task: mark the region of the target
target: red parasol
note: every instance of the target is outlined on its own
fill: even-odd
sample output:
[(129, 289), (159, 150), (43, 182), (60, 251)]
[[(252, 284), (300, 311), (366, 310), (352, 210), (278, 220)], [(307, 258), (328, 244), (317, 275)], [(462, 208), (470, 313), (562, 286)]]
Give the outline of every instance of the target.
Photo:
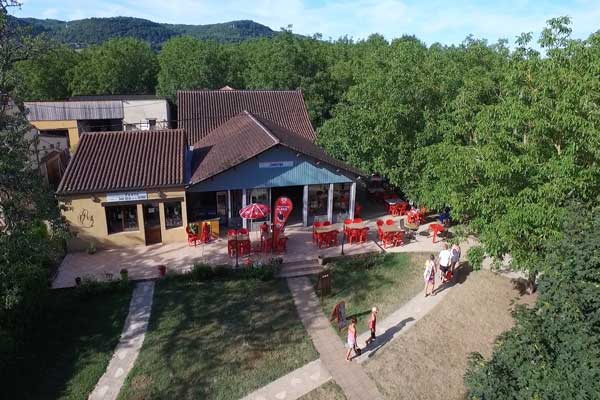
[(243, 218), (248, 219), (258, 219), (265, 218), (270, 215), (270, 208), (263, 204), (259, 203), (253, 203), (243, 208), (239, 211), (239, 215)]

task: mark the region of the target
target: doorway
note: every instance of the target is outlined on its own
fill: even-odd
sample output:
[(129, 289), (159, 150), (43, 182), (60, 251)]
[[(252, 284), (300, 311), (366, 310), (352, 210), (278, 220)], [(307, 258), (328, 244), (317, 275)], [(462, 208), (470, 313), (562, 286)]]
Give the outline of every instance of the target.
[(286, 187), (275, 187), (271, 188), (271, 209), (274, 209), (277, 198), (284, 196), (288, 197), (292, 202), (293, 207), (292, 212), (288, 218), (287, 224), (293, 224), (302, 223), (303, 221), (302, 208), (303, 210), (303, 186), (288, 186)]
[(160, 218), (159, 207), (159, 203), (151, 203), (147, 204), (144, 204), (143, 207), (144, 229), (146, 245), (156, 244), (157, 243), (162, 243)]

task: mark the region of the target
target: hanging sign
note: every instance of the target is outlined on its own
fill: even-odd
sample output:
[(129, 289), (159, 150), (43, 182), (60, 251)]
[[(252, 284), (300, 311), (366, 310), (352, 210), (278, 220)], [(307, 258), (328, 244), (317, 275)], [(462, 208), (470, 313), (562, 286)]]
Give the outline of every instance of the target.
[(147, 192), (143, 191), (136, 192), (129, 192), (111, 193), (107, 193), (106, 202), (117, 202), (138, 201), (147, 200), (148, 196), (147, 197)]
[(279, 231), (284, 226), (287, 220), (293, 209), (293, 205), (291, 200), (287, 197), (280, 197), (275, 201), (274, 212), (274, 222), (275, 226)]

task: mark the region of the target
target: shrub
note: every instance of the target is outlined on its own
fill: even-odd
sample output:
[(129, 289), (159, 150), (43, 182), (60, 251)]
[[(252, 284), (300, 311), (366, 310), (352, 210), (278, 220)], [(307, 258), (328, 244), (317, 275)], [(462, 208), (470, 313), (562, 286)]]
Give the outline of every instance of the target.
[(229, 266), (225, 265), (216, 265), (212, 267), (212, 273), (213, 277), (217, 278), (221, 278), (226, 277), (231, 274), (230, 273), (231, 269)]
[(196, 281), (203, 281), (208, 280), (213, 278), (215, 274), (214, 274), (213, 270), (210, 265), (201, 263), (194, 264), (194, 265), (190, 274), (191, 278)]
[(473, 270), (480, 270), (482, 266), (483, 261), (485, 257), (485, 252), (482, 246), (476, 246), (469, 249), (467, 253), (467, 258)]
[(130, 283), (126, 280), (114, 281), (102, 282), (98, 281), (93, 278), (89, 277), (84, 277), (81, 284), (75, 287), (76, 293), (80, 299), (84, 299), (101, 294), (116, 292), (124, 290), (130, 288)]

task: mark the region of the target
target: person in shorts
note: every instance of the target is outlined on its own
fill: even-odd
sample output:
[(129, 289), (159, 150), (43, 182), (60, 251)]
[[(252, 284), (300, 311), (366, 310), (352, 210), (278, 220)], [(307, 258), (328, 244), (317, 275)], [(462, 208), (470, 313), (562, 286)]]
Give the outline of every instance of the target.
[(346, 361), (351, 361), (350, 357), (353, 350), (356, 354), (356, 317), (352, 317), (350, 325), (348, 327), (348, 332), (346, 348), (347, 347), (346, 357)]
[[(423, 277), (425, 284), (425, 297), (428, 297), (431, 293), (431, 295), (435, 295), (434, 290), (435, 292), (435, 277), (436, 273), (435, 262), (435, 256), (432, 254), (425, 264), (425, 269)], [(427, 291), (431, 285), (431, 292)]]
[(451, 273), (454, 274), (454, 272), (460, 260), (461, 254), (461, 249), (459, 245), (458, 244), (454, 244), (451, 249)]
[(447, 272), (449, 271), (451, 263), (451, 253), (448, 249), (448, 244), (444, 242), (444, 248), (439, 254), (438, 259), (439, 265), (442, 281), (443, 284), (447, 281), (446, 278)]
[(370, 337), (366, 341), (366, 346), (367, 346), (376, 339), (376, 324), (378, 311), (377, 307), (373, 307), (372, 310), (369, 322)]

